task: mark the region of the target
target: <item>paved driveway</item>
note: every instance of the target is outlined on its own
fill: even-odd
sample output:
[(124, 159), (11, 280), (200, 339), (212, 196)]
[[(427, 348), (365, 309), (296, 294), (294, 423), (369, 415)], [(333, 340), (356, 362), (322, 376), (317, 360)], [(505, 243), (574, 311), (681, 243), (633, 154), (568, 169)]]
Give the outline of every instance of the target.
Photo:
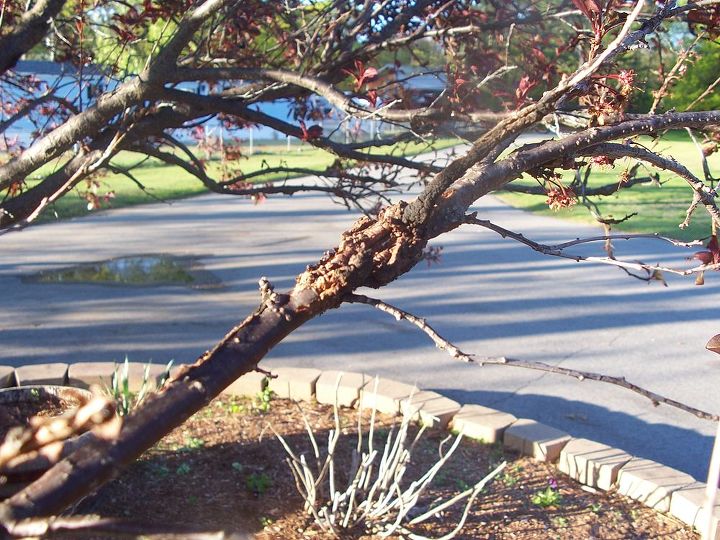
[[(157, 204), (100, 213), (92, 217), (36, 227), (0, 238), (0, 290), (4, 291), (0, 320), (0, 364), (120, 360), (185, 362), (194, 360), (258, 302), (257, 279), (264, 275), (280, 287), (290, 287), (296, 274), (333, 244), (355, 216), (321, 196), (297, 196), (254, 206), (245, 200), (209, 195), (165, 205)], [(389, 287), (370, 293), (429, 319), (436, 329), (471, 353), (517, 357), (624, 376), (657, 392), (711, 411), (720, 412), (720, 358), (704, 350), (706, 339), (720, 331), (717, 321), (720, 275), (707, 276), (705, 287), (694, 287), (692, 279), (670, 279), (668, 288), (627, 278), (617, 269), (545, 257), (488, 231), (468, 228), (451, 233), (434, 244), (444, 246), (441, 265), (421, 266)], [(586, 436), (665, 463), (701, 478), (705, 473), (714, 430), (711, 424), (667, 407), (653, 408), (648, 401), (616, 387), (505, 367), (480, 367), (459, 363), (433, 347), (419, 331), (366, 306), (347, 306), (312, 321), (272, 351), (263, 366), (298, 365), (376, 373), (439, 391), (461, 401), (479, 403), (545, 422), (579, 436)], [(125, 288), (95, 285), (23, 283), (18, 276), (65, 265), (144, 253), (195, 255), (226, 284), (222, 290), (196, 290), (180, 287)], [(598, 232), (594, 229), (525, 214), (488, 197), (478, 207), (481, 216), (542, 241), (555, 241)], [(635, 253), (648, 260), (687, 266), (686, 254), (652, 241), (618, 244), (619, 253)]]

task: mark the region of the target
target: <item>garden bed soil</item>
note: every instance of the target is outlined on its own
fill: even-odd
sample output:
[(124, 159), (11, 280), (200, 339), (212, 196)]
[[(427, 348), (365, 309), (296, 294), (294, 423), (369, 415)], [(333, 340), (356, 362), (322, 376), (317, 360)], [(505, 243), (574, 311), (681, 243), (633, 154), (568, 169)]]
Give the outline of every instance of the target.
[[(81, 503), (75, 513), (118, 517), (147, 523), (181, 525), (217, 530), (245, 532), (263, 540), (313, 538), (321, 540), (328, 538), (305, 513), (281, 445), (269, 429), (270, 425), (285, 438), (294, 450), (313, 456), (302, 418), (304, 413), (314, 430), (319, 443), (327, 445), (327, 434), (334, 424), (332, 407), (274, 399), (269, 404), (234, 398), (217, 399), (165, 438), (115, 480)], [(437, 497), (447, 498), (480, 480), (496, 464), (507, 459), (507, 469), (477, 497), (458, 538), (534, 540), (547, 539), (698, 539), (692, 528), (615, 493), (593, 492), (557, 472), (553, 466), (503, 452), (502, 448), (465, 439), (435, 480), (424, 504)], [(427, 432), (413, 453), (412, 465), (405, 478), (412, 481), (438, 459), (438, 444), (448, 436), (446, 432)], [(461, 504), (427, 522), (415, 532), (437, 538), (455, 528), (463, 509)], [(341, 409), (341, 423), (346, 449), (355, 444), (356, 411)], [(349, 469), (349, 452), (344, 451), (336, 462), (337, 470)], [(551, 506), (539, 506), (537, 494), (549, 489)], [(399, 419), (378, 415), (381, 430)], [(343, 538), (372, 538), (368, 534), (354, 533)]]

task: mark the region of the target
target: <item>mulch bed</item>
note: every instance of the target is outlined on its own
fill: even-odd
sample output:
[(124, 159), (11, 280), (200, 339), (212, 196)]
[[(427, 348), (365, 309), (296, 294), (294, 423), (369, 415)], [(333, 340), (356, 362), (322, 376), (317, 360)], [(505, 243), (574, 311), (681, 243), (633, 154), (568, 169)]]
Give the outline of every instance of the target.
[[(247, 399), (220, 398), (169, 435), (118, 478), (81, 503), (75, 513), (120, 517), (142, 522), (197, 526), (212, 530), (240, 531), (257, 534), (258, 539), (328, 538), (302, 510), (302, 502), (285, 460), (285, 452), (268, 427), (272, 425), (297, 452), (313, 455), (301, 416), (306, 415), (320, 444), (327, 444), (327, 434), (334, 424), (332, 407), (274, 399), (267, 405)], [(458, 539), (638, 539), (642, 538), (697, 539), (698, 535), (681, 523), (616, 494), (586, 491), (573, 481), (557, 473), (553, 466), (506, 453), (499, 446), (482, 444), (465, 439), (440, 473), (427, 496), (428, 502), (437, 497), (448, 498), (480, 480), (497, 462), (508, 460), (507, 468), (476, 500)], [(414, 452), (412, 466), (405, 478), (411, 480), (437, 460), (439, 443), (448, 436), (446, 432), (426, 433)], [(432, 519), (415, 532), (435, 538), (452, 531), (462, 511), (462, 504)], [(357, 410), (341, 410), (341, 423), (346, 449), (337, 461), (339, 471), (349, 467), (349, 448), (357, 442), (353, 434), (357, 421)], [(378, 415), (377, 427), (381, 431), (399, 419)], [(551, 506), (538, 506), (536, 495), (549, 489)], [(372, 538), (356, 531), (343, 538)]]

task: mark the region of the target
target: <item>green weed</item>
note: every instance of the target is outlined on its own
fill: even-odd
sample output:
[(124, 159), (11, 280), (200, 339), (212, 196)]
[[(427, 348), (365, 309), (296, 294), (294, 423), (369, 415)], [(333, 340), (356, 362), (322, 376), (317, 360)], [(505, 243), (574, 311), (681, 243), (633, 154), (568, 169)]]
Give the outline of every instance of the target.
[(256, 472), (246, 477), (246, 488), (256, 496), (261, 496), (266, 493), (272, 484), (270, 477), (264, 473), (257, 474)]
[(177, 468), (175, 472), (176, 472), (177, 475), (185, 475), (191, 472), (191, 468), (189, 464), (185, 463), (181, 463)]
[(270, 386), (265, 386), (262, 392), (258, 393), (253, 400), (253, 410), (260, 413), (268, 413), (271, 409), (271, 404), (273, 397), (274, 399), (275, 393), (268, 387)]
[(543, 490), (537, 492), (531, 496), (531, 502), (536, 505), (545, 508), (560, 505), (562, 498), (561, 494), (550, 486), (549, 486)]

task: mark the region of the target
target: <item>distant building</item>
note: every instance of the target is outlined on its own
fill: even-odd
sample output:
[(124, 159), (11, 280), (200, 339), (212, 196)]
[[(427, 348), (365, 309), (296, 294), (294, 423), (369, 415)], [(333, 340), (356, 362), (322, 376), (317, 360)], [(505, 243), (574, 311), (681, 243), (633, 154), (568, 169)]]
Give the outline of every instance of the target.
[(378, 70), (378, 77), (367, 86), (373, 89), (381, 88), (396, 99), (400, 99), (406, 108), (416, 108), (430, 105), (447, 87), (447, 77), (443, 69), (438, 69), (408, 66), (397, 66), (393, 64), (387, 64)]

